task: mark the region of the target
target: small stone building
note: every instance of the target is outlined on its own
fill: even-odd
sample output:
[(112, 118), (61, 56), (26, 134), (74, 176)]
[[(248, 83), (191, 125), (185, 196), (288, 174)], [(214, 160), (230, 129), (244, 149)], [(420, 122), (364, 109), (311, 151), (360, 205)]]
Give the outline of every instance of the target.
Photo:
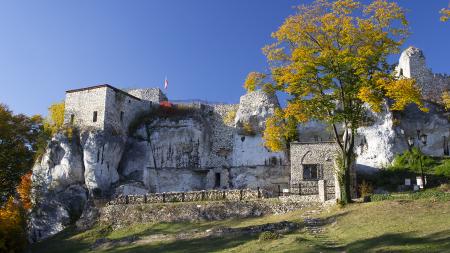
[[(320, 142), (295, 142), (291, 143), (290, 153), (291, 157), (291, 171), (290, 190), (291, 194), (306, 195), (322, 195), (325, 200), (334, 199), (340, 196), (340, 192), (339, 185), (337, 180), (335, 166), (335, 157), (339, 148), (335, 142), (327, 141), (322, 141)], [(352, 181), (356, 180), (356, 176), (355, 171), (351, 171)], [(355, 185), (354, 181), (351, 185)]]
[(142, 89), (135, 89), (127, 92), (106, 84), (71, 90), (66, 91), (64, 123), (84, 128), (88, 127), (100, 130), (114, 130), (118, 132), (126, 132), (131, 121), (141, 112), (150, 109), (151, 106), (167, 99), (165, 95), (158, 88)]

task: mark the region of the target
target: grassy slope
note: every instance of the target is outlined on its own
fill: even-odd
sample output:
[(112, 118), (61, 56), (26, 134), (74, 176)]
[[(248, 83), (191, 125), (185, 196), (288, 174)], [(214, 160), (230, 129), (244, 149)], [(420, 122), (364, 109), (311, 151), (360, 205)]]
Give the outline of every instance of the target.
[[(319, 235), (314, 236), (302, 229), (293, 233), (285, 235), (280, 239), (267, 242), (259, 242), (257, 236), (242, 236), (155, 242), (147, 244), (139, 243), (130, 244), (103, 251), (116, 253), (129, 252), (272, 252), (343, 252), (406, 252), (450, 252), (450, 202), (426, 200), (421, 200), (407, 200), (385, 201), (362, 204), (353, 204), (343, 209), (333, 208), (317, 215), (326, 221), (323, 227), (326, 231)], [(119, 239), (130, 235), (143, 236), (155, 234), (175, 234), (181, 232), (197, 230), (201, 231), (217, 226), (240, 227), (289, 220), (301, 223), (303, 220), (301, 216), (304, 210), (299, 210), (288, 214), (249, 219), (194, 223), (181, 223), (141, 224), (114, 231), (107, 228), (97, 228), (78, 234), (71, 230), (67, 231), (42, 243), (35, 245), (31, 252), (63, 252), (67, 253), (76, 252), (91, 252), (88, 247), (97, 239), (103, 237), (114, 239)]]

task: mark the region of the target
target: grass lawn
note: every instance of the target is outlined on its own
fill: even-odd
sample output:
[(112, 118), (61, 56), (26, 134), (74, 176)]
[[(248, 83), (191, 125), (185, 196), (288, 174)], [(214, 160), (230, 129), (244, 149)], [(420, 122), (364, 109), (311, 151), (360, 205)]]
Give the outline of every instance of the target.
[[(79, 252), (109, 252), (113, 253), (134, 252), (237, 252), (348, 252), (450, 252), (450, 202), (431, 199), (403, 199), (363, 203), (357, 203), (349, 205), (344, 208), (335, 207), (309, 215), (321, 220), (320, 226), (323, 232), (318, 234), (312, 234), (305, 229), (303, 222), (304, 213), (310, 210), (300, 210), (282, 215), (276, 215), (247, 219), (192, 223), (173, 223), (139, 224), (113, 231), (107, 227), (98, 227), (82, 233), (77, 233), (73, 230), (69, 229), (50, 239), (33, 246), (32, 252), (43, 253), (62, 252), (66, 253)], [(147, 241), (142, 240), (99, 250), (91, 250), (90, 246), (99, 238), (120, 239), (132, 236), (143, 238), (158, 234), (173, 235), (198, 231), (204, 231), (211, 228), (220, 226), (233, 227), (243, 227), (278, 222), (285, 220), (300, 223), (300, 229), (271, 241), (258, 241), (258, 235), (239, 235), (210, 238), (197, 238), (178, 240)]]

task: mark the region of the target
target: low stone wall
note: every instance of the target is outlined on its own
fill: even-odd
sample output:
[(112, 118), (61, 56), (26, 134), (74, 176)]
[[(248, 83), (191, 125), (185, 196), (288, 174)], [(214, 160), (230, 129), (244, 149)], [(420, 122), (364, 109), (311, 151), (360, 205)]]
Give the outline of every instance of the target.
[(310, 208), (314, 206), (321, 206), (321, 203), (311, 202), (281, 201), (277, 199), (260, 199), (258, 200), (236, 201), (213, 201), (195, 202), (163, 203), (110, 205), (100, 208), (100, 214), (99, 221), (101, 224), (110, 225), (114, 229), (124, 227), (132, 224), (139, 223), (166, 222), (189, 222), (204, 221), (221, 220), (235, 218), (241, 218), (258, 217), (271, 214), (283, 214), (292, 211), (305, 208)]
[(153, 203), (183, 202), (213, 201), (235, 201), (252, 200), (264, 198), (268, 196), (267, 192), (259, 188), (255, 190), (251, 189), (220, 190), (206, 190), (200, 191), (178, 192), (154, 193), (143, 195), (134, 195), (120, 196), (108, 202), (107, 206), (108, 205), (138, 204)]

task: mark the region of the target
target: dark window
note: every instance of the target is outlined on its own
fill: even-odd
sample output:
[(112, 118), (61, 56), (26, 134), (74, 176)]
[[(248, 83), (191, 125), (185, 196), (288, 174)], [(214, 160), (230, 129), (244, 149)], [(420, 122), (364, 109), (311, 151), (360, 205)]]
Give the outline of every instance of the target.
[(215, 186), (216, 188), (220, 187), (220, 180), (221, 176), (220, 173), (215, 173)]
[(70, 120), (70, 124), (73, 124), (74, 122), (74, 114), (71, 114)]
[(315, 180), (322, 179), (322, 175), (321, 166), (318, 164), (304, 164), (303, 167), (303, 179), (306, 180)]
[(97, 111), (94, 111), (93, 114), (93, 122), (97, 122)]
[(404, 69), (400, 68), (400, 74), (399, 72), (400, 76), (403, 76), (403, 70)]
[(128, 103), (131, 103), (131, 100), (128, 100)]
[(120, 113), (120, 121), (122, 122), (123, 121), (124, 113), (122, 110)]

